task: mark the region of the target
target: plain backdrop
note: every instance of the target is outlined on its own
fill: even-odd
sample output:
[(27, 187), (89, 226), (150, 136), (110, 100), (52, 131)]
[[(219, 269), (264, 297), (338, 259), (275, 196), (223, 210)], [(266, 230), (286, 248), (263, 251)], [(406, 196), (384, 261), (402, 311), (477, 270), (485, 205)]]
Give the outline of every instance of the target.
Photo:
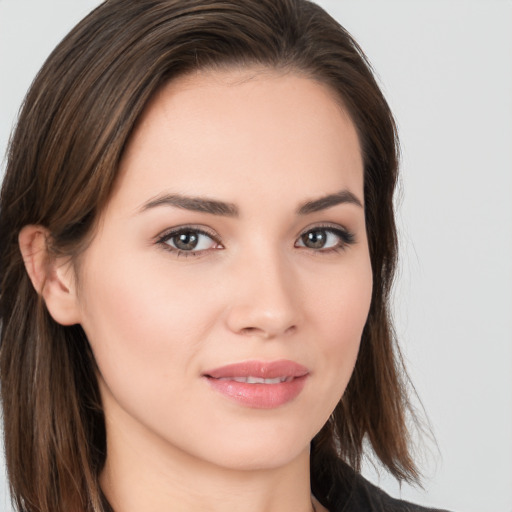
[[(355, 36), (372, 62), (398, 122), (403, 149), (401, 198), (398, 203), (401, 250), (400, 272), (395, 291), (397, 331), (412, 378), (436, 436), (437, 446), (428, 440), (418, 455), (426, 473), (425, 490), (398, 485), (368, 464), (364, 473), (392, 494), (417, 502), (461, 512), (512, 512), (512, 2), (504, 0), (324, 0), (319, 2)], [(94, 0), (0, 0), (0, 151), (2, 156), (23, 95), (47, 55), (72, 26), (99, 2)], [(0, 511), (11, 511), (4, 479), (0, 483)]]

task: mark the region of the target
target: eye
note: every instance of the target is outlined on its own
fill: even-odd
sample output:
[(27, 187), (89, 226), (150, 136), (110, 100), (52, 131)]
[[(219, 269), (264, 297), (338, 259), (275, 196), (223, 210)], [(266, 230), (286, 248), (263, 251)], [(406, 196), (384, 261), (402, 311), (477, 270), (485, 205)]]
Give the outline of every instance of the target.
[(200, 229), (188, 227), (185, 227), (166, 232), (156, 242), (166, 245), (166, 249), (177, 252), (178, 254), (187, 253), (193, 254), (211, 249), (221, 248), (220, 243), (210, 234)]
[(303, 247), (319, 251), (325, 251), (341, 249), (354, 242), (354, 235), (344, 229), (332, 227), (316, 227), (305, 232), (300, 236), (295, 245), (297, 247)]

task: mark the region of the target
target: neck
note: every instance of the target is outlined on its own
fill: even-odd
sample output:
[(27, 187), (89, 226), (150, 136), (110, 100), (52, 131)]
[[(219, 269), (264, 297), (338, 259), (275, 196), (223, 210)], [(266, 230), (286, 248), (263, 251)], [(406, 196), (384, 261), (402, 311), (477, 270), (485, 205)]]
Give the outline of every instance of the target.
[(309, 448), (304, 450), (286, 464), (275, 467), (242, 469), (221, 467), (206, 461), (200, 460), (165, 443), (154, 439), (138, 439), (134, 442), (133, 431), (125, 436), (118, 430), (107, 438), (108, 456), (100, 480), (104, 493), (116, 512), (168, 512), (188, 512), (196, 510), (215, 512), (234, 510), (245, 512), (307, 512), (324, 510), (316, 503), (312, 504), (309, 469)]

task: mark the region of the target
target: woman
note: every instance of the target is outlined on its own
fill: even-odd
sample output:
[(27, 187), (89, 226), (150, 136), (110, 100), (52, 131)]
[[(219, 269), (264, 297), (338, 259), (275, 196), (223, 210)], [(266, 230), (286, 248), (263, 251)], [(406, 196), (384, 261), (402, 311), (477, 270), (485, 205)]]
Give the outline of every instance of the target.
[(399, 480), (418, 481), (418, 471), (412, 459), (406, 422), (410, 407), (402, 379), (403, 371), (388, 316), (388, 299), (396, 258), (396, 237), (392, 201), (397, 172), (397, 140), (393, 118), (361, 50), (348, 34), (318, 6), (301, 0), (244, 0), (230, 1), (114, 0), (105, 2), (80, 23), (52, 53), (28, 93), (10, 149), (1, 198), (1, 377), (7, 466), (13, 499), (20, 511), (246, 510), (250, 511), (427, 510), (390, 498), (357, 475), (367, 441), (379, 460)]

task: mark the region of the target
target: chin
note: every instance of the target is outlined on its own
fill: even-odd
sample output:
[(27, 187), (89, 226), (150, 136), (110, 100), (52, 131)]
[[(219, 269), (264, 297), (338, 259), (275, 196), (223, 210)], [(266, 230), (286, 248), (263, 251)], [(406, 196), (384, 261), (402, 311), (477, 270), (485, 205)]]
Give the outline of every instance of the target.
[(239, 471), (254, 471), (278, 469), (293, 464), (298, 460), (309, 456), (309, 442), (305, 446), (297, 447), (280, 447), (277, 451), (274, 447), (262, 448), (258, 450), (253, 449), (241, 450), (236, 453), (225, 453), (221, 459), (216, 461), (216, 465), (229, 469)]
[(224, 437), (210, 442), (208, 447), (196, 446), (196, 450), (201, 453), (202, 458), (209, 459), (211, 463), (229, 469), (244, 471), (253, 471), (267, 469), (276, 469), (290, 464), (303, 457), (307, 457), (309, 453), (311, 440), (316, 432), (311, 433), (305, 429), (298, 429), (296, 424), (292, 429), (276, 425), (271, 428), (262, 428), (242, 429), (238, 432), (231, 432)]

